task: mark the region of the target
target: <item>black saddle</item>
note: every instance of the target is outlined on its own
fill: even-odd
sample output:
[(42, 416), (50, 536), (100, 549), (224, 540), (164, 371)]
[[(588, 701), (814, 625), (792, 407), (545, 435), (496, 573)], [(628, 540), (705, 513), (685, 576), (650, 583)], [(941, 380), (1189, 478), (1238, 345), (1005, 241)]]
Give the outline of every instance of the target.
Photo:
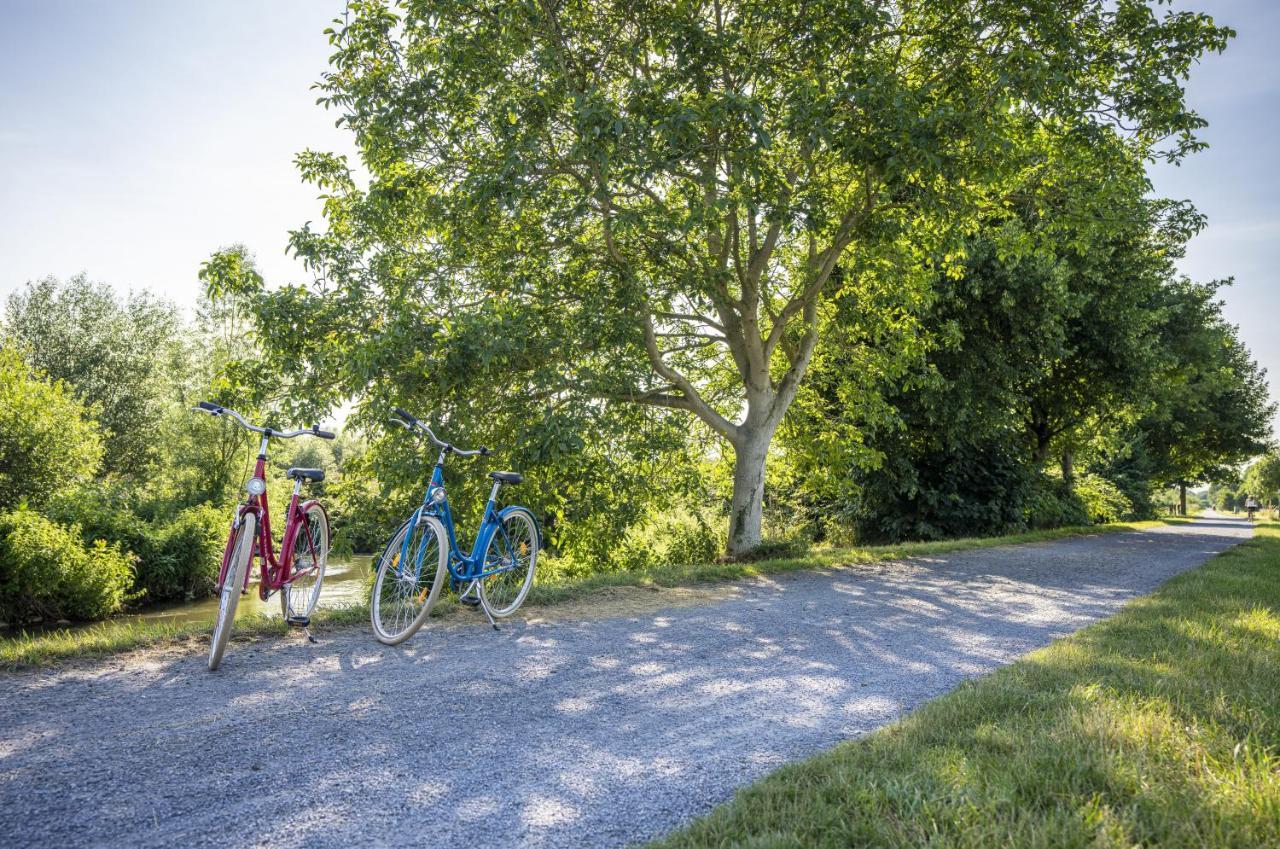
[(325, 477), (325, 473), (322, 469), (302, 468), (289, 468), (286, 474), (289, 479), (304, 479), (316, 482), (324, 481)]
[(495, 481), (506, 484), (518, 484), (522, 482), (523, 478), (521, 474), (513, 472), (499, 472), (495, 471), (488, 475)]

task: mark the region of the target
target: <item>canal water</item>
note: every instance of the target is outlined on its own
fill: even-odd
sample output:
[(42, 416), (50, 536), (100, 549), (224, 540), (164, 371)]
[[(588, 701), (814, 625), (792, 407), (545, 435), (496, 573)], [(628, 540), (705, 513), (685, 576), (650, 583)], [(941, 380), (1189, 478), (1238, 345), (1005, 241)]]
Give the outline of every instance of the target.
[[(356, 555), (348, 558), (330, 560), (327, 565), (318, 604), (319, 608), (340, 607), (365, 601), (365, 590), (370, 572), (371, 557), (367, 555)], [(106, 620), (112, 622), (150, 622), (180, 624), (194, 623), (212, 625), (218, 609), (219, 597), (214, 596), (191, 602), (156, 605)], [(237, 617), (259, 613), (280, 617), (279, 593), (274, 594), (264, 603), (257, 593), (257, 577), (250, 582), (249, 593), (241, 596), (237, 609)], [(34, 625), (27, 625), (20, 629), (28, 633), (85, 627), (92, 627), (93, 623), (62, 625), (47, 622)], [(8, 632), (0, 628), (0, 637)], [(258, 571), (255, 561), (255, 577)]]
[[(339, 607), (366, 601), (364, 594), (372, 557), (367, 555), (357, 555), (344, 559), (331, 559), (327, 564), (317, 608)], [(130, 615), (116, 618), (150, 622), (167, 622), (177, 624), (196, 623), (213, 624), (220, 602), (216, 595), (193, 602), (153, 606)], [(277, 617), (281, 615), (279, 594), (275, 592), (266, 603), (259, 598), (256, 579), (250, 582), (249, 593), (241, 596), (237, 609), (237, 616), (261, 613)], [(255, 560), (255, 576), (258, 570)]]

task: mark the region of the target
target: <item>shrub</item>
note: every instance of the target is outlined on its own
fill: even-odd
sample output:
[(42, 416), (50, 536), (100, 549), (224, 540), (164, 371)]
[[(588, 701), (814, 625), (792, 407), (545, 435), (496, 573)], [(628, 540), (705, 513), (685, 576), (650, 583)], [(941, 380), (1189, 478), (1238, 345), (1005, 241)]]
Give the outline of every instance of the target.
[(1090, 524), (1089, 515), (1081, 499), (1066, 486), (1065, 482), (1058, 478), (1039, 475), (1034, 480), (1024, 506), (1025, 524), (1032, 529), (1041, 529)]
[(1074, 492), (1082, 504), (1090, 522), (1099, 524), (1122, 521), (1131, 517), (1135, 513), (1133, 505), (1125, 494), (1115, 483), (1097, 474), (1087, 473), (1077, 479)]
[(980, 445), (963, 444), (914, 456), (890, 455), (879, 469), (859, 472), (852, 515), (855, 538), (860, 542), (890, 543), (905, 540), (930, 540), (969, 536), (990, 536), (1023, 529), (1028, 501), (1035, 498), (1035, 476), (1027, 470), (1020, 456), (1006, 441), (993, 441)]
[(57, 491), (87, 479), (98, 467), (102, 454), (101, 440), (87, 410), (64, 384), (45, 380), (26, 365), (14, 346), (0, 344), (0, 510), (12, 509), (22, 502), (38, 507)]
[(93, 488), (59, 498), (50, 506), (50, 514), (58, 521), (79, 527), (86, 544), (99, 539), (136, 555), (138, 563), (130, 600), (143, 603), (190, 600), (211, 594), (220, 564), (227, 527), (226, 513), (208, 505), (189, 507), (173, 516), (147, 521), (127, 506), (125, 493)]
[(148, 603), (163, 601), (188, 600), (212, 594), (221, 563), (228, 522), (224, 511), (206, 505), (185, 509), (168, 523), (154, 525), (148, 538), (148, 551), (142, 553), (138, 568), (137, 588)]
[(110, 545), (100, 540), (85, 546), (78, 526), (63, 527), (27, 508), (0, 515), (0, 617), (9, 622), (21, 622), (36, 618), (84, 620), (102, 618), (120, 610), (133, 579), (133, 557), (116, 545)]
[(725, 524), (689, 510), (673, 510), (655, 516), (646, 522), (629, 528), (610, 556), (600, 558), (563, 556), (556, 558), (555, 571), (569, 578), (580, 578), (595, 574), (628, 571), (643, 571), (665, 565), (686, 565), (713, 562), (725, 548), (725, 537), (718, 529)]

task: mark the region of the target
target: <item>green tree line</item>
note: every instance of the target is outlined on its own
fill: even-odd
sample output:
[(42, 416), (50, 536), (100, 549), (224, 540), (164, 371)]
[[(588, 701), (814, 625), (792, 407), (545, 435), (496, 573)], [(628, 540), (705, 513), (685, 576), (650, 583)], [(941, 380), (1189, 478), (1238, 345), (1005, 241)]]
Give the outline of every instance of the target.
[[(248, 413), (272, 417), (244, 386), (232, 363), (246, 368), (254, 347), (247, 326), (232, 304), (204, 302), (192, 320), (173, 305), (143, 293), (123, 296), (80, 275), (64, 282), (47, 277), (10, 296), (0, 321), (0, 623), (100, 618), (130, 606), (185, 601), (209, 595), (216, 579), (230, 514), (252, 446), (243, 434), (190, 411), (196, 401), (211, 395), (238, 401)], [(333, 466), (360, 446), (348, 439), (335, 446), (284, 446), (273, 459), (276, 476), (292, 462)], [(329, 486), (341, 489), (340, 475)]]

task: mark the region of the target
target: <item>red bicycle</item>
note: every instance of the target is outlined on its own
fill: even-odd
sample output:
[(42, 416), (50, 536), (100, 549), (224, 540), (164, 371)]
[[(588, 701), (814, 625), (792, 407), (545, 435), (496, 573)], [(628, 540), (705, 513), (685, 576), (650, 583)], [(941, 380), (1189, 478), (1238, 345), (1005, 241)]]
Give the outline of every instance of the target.
[(271, 438), (290, 438), (307, 435), (333, 440), (336, 435), (313, 426), (309, 429), (284, 432), (253, 425), (237, 412), (202, 400), (197, 409), (214, 416), (229, 416), (242, 427), (262, 436), (253, 476), (246, 484), (247, 498), (237, 509), (227, 540), (216, 590), (221, 595), (207, 666), (213, 671), (220, 663), (232, 629), (239, 596), (247, 592), (252, 561), (257, 556), (261, 567), (259, 595), (265, 601), (276, 591), (280, 592), (282, 615), (290, 626), (306, 628), (319, 597), (329, 550), (330, 528), (325, 509), (315, 500), (299, 501), (304, 481), (321, 482), (325, 476), (321, 469), (289, 468), (286, 476), (294, 481), (293, 494), (287, 509), (286, 523), (278, 559), (274, 548), (265, 475), (268, 443)]

